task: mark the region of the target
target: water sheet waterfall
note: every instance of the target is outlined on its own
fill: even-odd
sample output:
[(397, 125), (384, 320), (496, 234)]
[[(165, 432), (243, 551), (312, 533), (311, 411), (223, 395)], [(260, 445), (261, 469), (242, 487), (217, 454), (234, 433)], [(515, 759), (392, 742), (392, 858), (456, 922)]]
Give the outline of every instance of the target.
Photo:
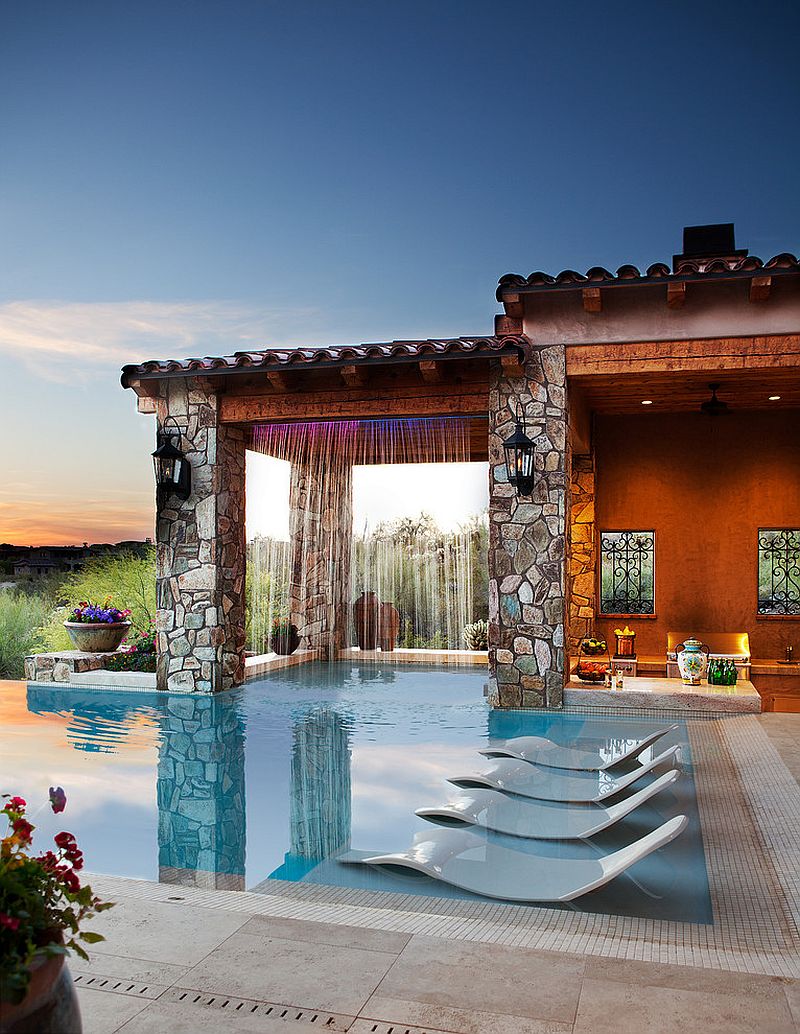
[(457, 418), (308, 422), (260, 425), (253, 430), (252, 450), (290, 463), (289, 494), (289, 540), (265, 536), (250, 541), (248, 556), (249, 606), (249, 648), (261, 653), (270, 650), (270, 631), (276, 619), (288, 619), (297, 626), (304, 648), (320, 649), (328, 655), (356, 643), (352, 604), (364, 592), (375, 593), (379, 602), (393, 605), (399, 614), (398, 647), (463, 649), (463, 626), (486, 615), (486, 514), (465, 512), (463, 523), (455, 529), (440, 529), (426, 511), (426, 498), (412, 488), (399, 516), (382, 522), (361, 505), (354, 518), (354, 495), (360, 499), (359, 486), (377, 470), (383, 478), (414, 478), (412, 464), (470, 463), (470, 421)]

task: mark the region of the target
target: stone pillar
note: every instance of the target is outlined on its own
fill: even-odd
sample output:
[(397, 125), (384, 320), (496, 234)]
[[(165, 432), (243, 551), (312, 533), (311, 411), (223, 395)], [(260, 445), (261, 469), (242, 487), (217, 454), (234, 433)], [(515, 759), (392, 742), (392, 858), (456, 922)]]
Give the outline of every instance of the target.
[(595, 478), (594, 459), (592, 455), (573, 455), (571, 463), (571, 500), (569, 530), (568, 633), (569, 656), (575, 656), (582, 637), (593, 630), (595, 618), (596, 553), (595, 540)]
[(214, 693), (243, 682), (245, 633), (245, 440), (242, 432), (219, 423), (217, 395), (192, 383), (178, 379), (166, 381), (166, 397), (158, 402), (159, 428), (169, 419), (169, 430), (180, 429), (181, 448), (192, 468), (192, 494), (186, 502), (171, 496), (161, 504), (157, 516), (157, 597), (158, 657), (157, 686), (161, 691)]
[[(567, 462), (566, 366), (564, 345), (533, 349), (520, 377), (509, 377), (499, 361), (492, 363), (489, 399), (489, 638), (490, 702), (499, 707), (562, 707), (566, 665), (564, 652), (566, 531), (568, 499)], [(502, 442), (513, 430), (517, 402), (524, 407), (528, 434), (534, 440), (536, 480), (531, 497), (519, 497), (508, 481)]]
[(167, 702), (159, 751), (157, 790), (158, 808), (159, 882), (215, 889), (244, 890), (245, 884), (246, 828), (245, 785), (245, 755), (243, 725), (235, 700), (229, 696), (213, 699), (207, 696), (171, 699)]
[(327, 452), (324, 463), (311, 457), (292, 464), (290, 487), (290, 518), (291, 558), (290, 607), (291, 621), (298, 627), (303, 649), (321, 650), (326, 658), (334, 658), (346, 645), (350, 599), (350, 580), (352, 525), (352, 464), (349, 457)]
[(290, 854), (296, 858), (320, 861), (350, 847), (351, 829), (351, 754), (347, 729), (341, 716), (331, 709), (321, 708), (307, 715), (294, 725), (291, 767)]

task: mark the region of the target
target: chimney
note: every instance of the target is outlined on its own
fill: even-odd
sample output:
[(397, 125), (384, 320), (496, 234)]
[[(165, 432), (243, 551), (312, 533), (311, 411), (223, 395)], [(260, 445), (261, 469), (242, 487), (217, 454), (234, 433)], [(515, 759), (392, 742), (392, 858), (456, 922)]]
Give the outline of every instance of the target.
[(698, 264), (701, 272), (713, 260), (733, 261), (748, 256), (748, 249), (736, 250), (734, 223), (725, 223), (683, 227), (683, 253), (673, 255), (673, 272), (678, 272), (681, 264), (686, 261)]

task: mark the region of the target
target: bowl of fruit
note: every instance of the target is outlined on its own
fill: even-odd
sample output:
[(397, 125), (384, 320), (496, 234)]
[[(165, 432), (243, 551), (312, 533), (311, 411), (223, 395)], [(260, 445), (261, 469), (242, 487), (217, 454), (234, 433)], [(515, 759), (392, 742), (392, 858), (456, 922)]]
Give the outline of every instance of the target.
[(581, 644), (581, 653), (588, 656), (597, 656), (607, 652), (607, 642), (603, 639), (592, 637), (586, 637)]
[(588, 661), (581, 659), (577, 664), (575, 673), (581, 681), (592, 683), (600, 683), (604, 682), (606, 673), (610, 667), (608, 661)]

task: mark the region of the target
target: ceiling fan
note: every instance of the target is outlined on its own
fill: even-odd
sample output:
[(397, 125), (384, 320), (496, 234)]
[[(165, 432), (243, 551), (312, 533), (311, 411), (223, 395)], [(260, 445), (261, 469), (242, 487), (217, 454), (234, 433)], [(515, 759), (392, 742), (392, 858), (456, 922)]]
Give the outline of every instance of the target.
[(708, 383), (708, 387), (712, 393), (711, 398), (703, 402), (700, 407), (701, 412), (709, 416), (717, 416), (726, 414), (730, 412), (728, 404), (717, 397), (717, 391), (722, 385), (717, 382)]

